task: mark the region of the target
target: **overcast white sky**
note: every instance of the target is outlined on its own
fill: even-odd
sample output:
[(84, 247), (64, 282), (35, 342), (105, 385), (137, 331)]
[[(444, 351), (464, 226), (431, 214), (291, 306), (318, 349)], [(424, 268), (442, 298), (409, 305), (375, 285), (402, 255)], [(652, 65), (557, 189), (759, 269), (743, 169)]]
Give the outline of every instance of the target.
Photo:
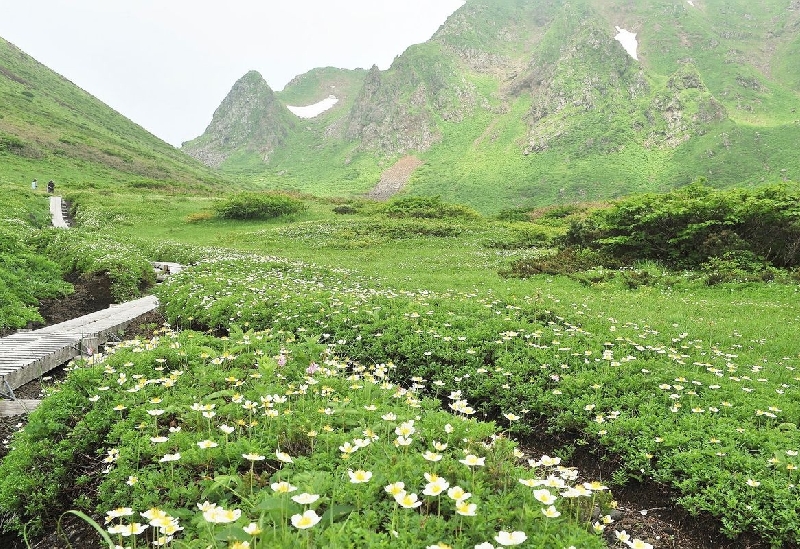
[(0, 36), (162, 139), (176, 146), (203, 133), (215, 111), (235, 82), (249, 70), (257, 70), (274, 90), (280, 90), (294, 77), (316, 67), (368, 68), (375, 64), (384, 70), (410, 45), (427, 41), (452, 12), (465, 3), (459, 0), (0, 0)]

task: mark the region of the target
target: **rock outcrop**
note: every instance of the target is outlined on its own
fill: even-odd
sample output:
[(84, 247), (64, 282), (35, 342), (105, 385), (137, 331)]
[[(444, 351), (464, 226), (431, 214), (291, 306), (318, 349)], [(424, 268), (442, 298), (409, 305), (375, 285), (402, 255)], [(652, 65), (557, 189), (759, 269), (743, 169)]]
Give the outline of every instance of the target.
[(233, 153), (243, 151), (258, 154), (264, 162), (268, 161), (272, 152), (283, 144), (296, 125), (295, 117), (285, 106), (277, 100), (273, 91), (258, 72), (250, 71), (235, 83), (233, 87), (213, 116), (211, 123), (201, 137), (183, 144), (183, 150), (193, 157), (210, 166), (218, 167)]

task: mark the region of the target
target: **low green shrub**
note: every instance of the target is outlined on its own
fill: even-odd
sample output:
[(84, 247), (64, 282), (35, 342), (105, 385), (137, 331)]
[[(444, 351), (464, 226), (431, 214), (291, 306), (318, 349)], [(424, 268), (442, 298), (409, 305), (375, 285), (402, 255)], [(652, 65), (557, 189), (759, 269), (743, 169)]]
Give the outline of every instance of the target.
[[(658, 260), (672, 269), (696, 269), (713, 258), (742, 254), (760, 258), (769, 265), (784, 269), (800, 265), (800, 186), (787, 184), (766, 186), (760, 188), (716, 191), (698, 182), (676, 191), (660, 195), (653, 194), (637, 195), (617, 201), (611, 207), (595, 211), (584, 218), (573, 220), (563, 242), (564, 246), (588, 248), (627, 264), (643, 260)], [(763, 266), (749, 261), (739, 263), (740, 270), (750, 265), (760, 272)]]
[(37, 250), (41, 253), (57, 261), (63, 272), (84, 275), (99, 273), (107, 273), (111, 283), (111, 294), (118, 303), (141, 296), (142, 292), (155, 284), (155, 274), (149, 258), (133, 241), (121, 242), (109, 235), (79, 228), (67, 230), (51, 229), (40, 233), (34, 240)]
[(334, 207), (332, 211), (337, 214), (343, 215), (360, 213), (361, 210), (357, 207), (353, 205), (349, 204), (341, 204), (343, 205), (338, 205)]
[(495, 216), (497, 220), (508, 222), (526, 222), (531, 220), (531, 208), (519, 207), (521, 208), (513, 208), (503, 209)]
[(762, 258), (757, 257), (751, 252), (745, 250), (737, 252), (730, 251), (722, 253), (720, 257), (712, 257), (700, 266), (700, 271), (705, 278), (706, 282), (710, 286), (723, 283), (768, 282), (779, 280), (790, 280), (785, 271), (773, 267)]
[(4, 133), (0, 133), (0, 152), (7, 152), (13, 154), (20, 154), (26, 147), (26, 143), (16, 136)]
[(76, 371), (70, 383), (44, 400), (38, 408), (30, 414), (25, 430), (15, 436), (13, 448), (0, 464), (0, 523), (3, 531), (26, 530), (32, 533), (41, 532), (45, 524), (51, 523), (66, 510), (62, 495), (65, 486), (74, 486), (78, 477), (86, 471), (93, 476), (100, 475), (100, 470), (85, 469), (87, 458), (92, 459), (108, 432), (110, 411), (92, 410), (86, 400), (86, 391), (101, 379), (101, 372), (95, 369)]
[(384, 212), (387, 216), (397, 218), (455, 219), (477, 219), (481, 217), (479, 213), (469, 207), (457, 204), (451, 204), (443, 202), (440, 197), (428, 197), (412, 196), (391, 199), (384, 207)]
[(621, 266), (618, 261), (591, 250), (574, 248), (565, 248), (539, 258), (518, 260), (511, 263), (508, 268), (500, 272), (501, 276), (512, 278), (526, 278), (540, 274), (555, 275), (569, 275), (601, 267), (615, 269)]
[(267, 193), (246, 192), (237, 194), (230, 197), (216, 206), (217, 215), (223, 219), (246, 220), (265, 220), (295, 214), (306, 210), (306, 205), (302, 201), (285, 194), (271, 192)]
[(485, 247), (505, 250), (544, 247), (549, 246), (561, 233), (556, 229), (542, 225), (525, 222), (518, 222), (516, 223), (509, 223), (490, 232), (490, 236), (482, 242)]
[[(405, 240), (416, 238), (454, 238), (468, 233), (475, 227), (471, 224), (435, 219), (391, 219), (370, 217), (365, 219), (355, 219), (346, 221), (322, 222), (305, 222), (279, 228), (273, 232), (282, 238), (303, 241), (312, 246), (321, 248), (326, 247), (351, 249), (372, 246), (389, 241)], [(258, 231), (251, 234), (256, 238), (264, 232)]]
[(42, 227), (49, 223), (49, 218), (46, 200), (28, 191), (21, 193), (14, 189), (0, 189), (0, 200), (3, 204), (3, 211), (0, 218), (0, 332), (22, 328), (29, 324), (44, 321), (38, 311), (38, 304), (41, 299), (63, 296), (72, 292), (72, 286), (62, 279), (63, 271), (56, 262), (49, 259), (30, 244)]

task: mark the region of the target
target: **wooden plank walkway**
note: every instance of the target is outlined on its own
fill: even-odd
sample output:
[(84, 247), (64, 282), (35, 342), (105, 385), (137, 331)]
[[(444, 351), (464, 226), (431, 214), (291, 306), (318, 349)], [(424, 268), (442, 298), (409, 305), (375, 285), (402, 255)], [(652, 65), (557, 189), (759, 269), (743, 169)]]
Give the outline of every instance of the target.
[[(60, 365), (79, 355), (97, 352), (97, 346), (103, 344), (137, 318), (159, 306), (156, 296), (147, 296), (140, 299), (117, 305), (71, 320), (32, 331), (20, 332), (0, 339), (0, 396), (14, 400), (13, 390), (41, 376)], [(3, 408), (13, 406), (0, 399), (0, 415), (4, 415)]]
[(150, 262), (153, 266), (156, 276), (158, 282), (162, 282), (170, 275), (179, 273), (183, 268), (182, 264), (171, 262), (165, 262), (162, 261), (158, 262)]
[(69, 228), (69, 226), (66, 222), (63, 215), (63, 207), (62, 198), (59, 196), (50, 196), (49, 202), (51, 219), (54, 227), (61, 228)]
[[(154, 296), (147, 296), (140, 299), (120, 304), (74, 319), (32, 331), (20, 332), (0, 339), (0, 416), (24, 414), (38, 406), (38, 400), (17, 400), (13, 391), (77, 356), (92, 354), (103, 344), (137, 318), (157, 308), (158, 302)], [(64, 218), (64, 204), (60, 196), (49, 196), (49, 205), (53, 226), (60, 228), (70, 228)], [(152, 262), (158, 281), (164, 280), (168, 275), (180, 272), (183, 267), (178, 263)]]

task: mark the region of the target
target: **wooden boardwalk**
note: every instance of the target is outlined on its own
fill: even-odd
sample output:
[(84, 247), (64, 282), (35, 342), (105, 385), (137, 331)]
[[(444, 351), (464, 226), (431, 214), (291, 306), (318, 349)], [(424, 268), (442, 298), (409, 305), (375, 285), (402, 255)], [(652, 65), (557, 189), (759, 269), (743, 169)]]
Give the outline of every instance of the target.
[(69, 226), (64, 217), (64, 205), (60, 196), (51, 196), (49, 200), (51, 218), (53, 226), (59, 228), (68, 228)]
[(7, 415), (10, 409), (20, 409), (19, 403), (13, 405), (15, 389), (45, 374), (51, 370), (77, 356), (91, 354), (97, 351), (97, 347), (105, 343), (122, 330), (133, 320), (155, 309), (158, 305), (157, 297), (147, 296), (140, 299), (117, 305), (74, 319), (35, 330), (17, 333), (0, 339), (0, 396), (8, 398), (11, 402), (0, 400), (0, 415)]
[[(140, 299), (120, 304), (77, 318), (36, 330), (20, 332), (0, 339), (0, 416), (15, 415), (29, 412), (38, 405), (39, 400), (16, 400), (14, 390), (33, 380), (41, 377), (51, 370), (80, 355), (87, 356), (97, 352), (98, 348), (122, 330), (135, 319), (157, 308), (158, 302), (154, 296), (147, 296)], [(54, 227), (69, 228), (64, 215), (64, 204), (60, 196), (49, 196), (51, 218)], [(167, 276), (180, 272), (183, 267), (178, 263), (152, 262), (158, 281), (163, 281)]]
[(157, 281), (160, 282), (164, 281), (170, 275), (179, 273), (183, 268), (182, 264), (171, 262), (156, 261), (151, 263), (155, 272)]

